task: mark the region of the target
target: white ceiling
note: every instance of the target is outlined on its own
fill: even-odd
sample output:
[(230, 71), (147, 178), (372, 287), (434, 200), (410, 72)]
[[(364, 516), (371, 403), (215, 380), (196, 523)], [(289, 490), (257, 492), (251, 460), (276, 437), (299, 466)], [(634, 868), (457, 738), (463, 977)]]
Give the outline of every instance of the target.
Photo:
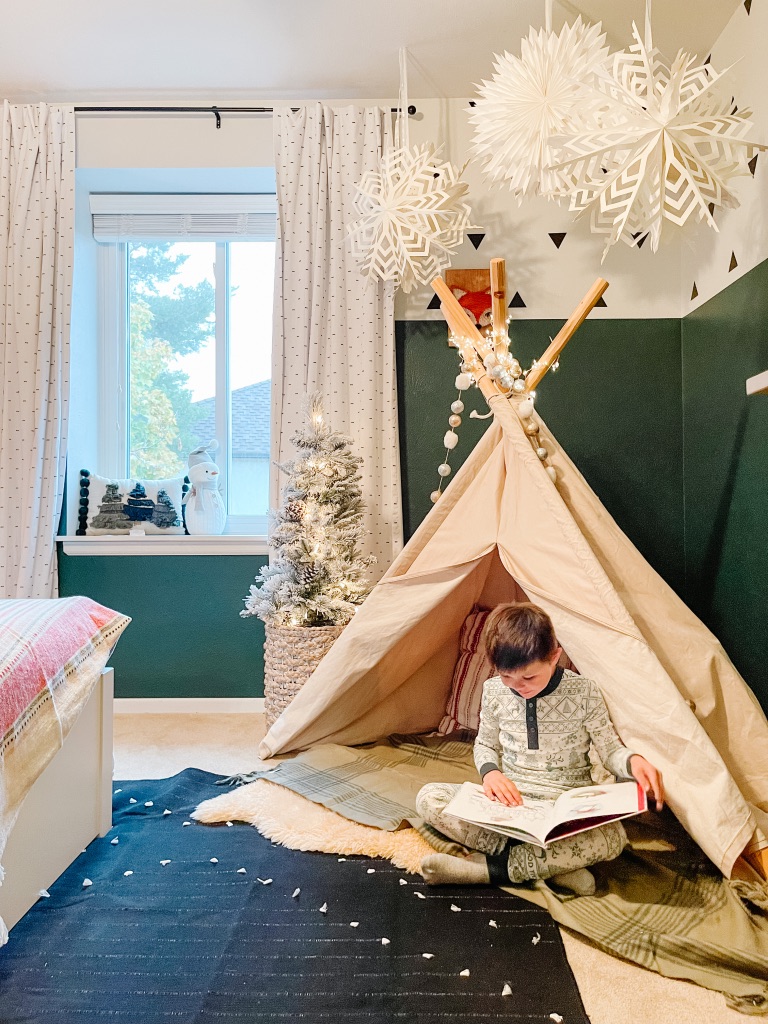
[[(124, 102), (157, 102), (246, 103), (272, 99), (381, 98), (397, 96), (398, 48), (408, 48), (410, 96), (470, 97), (475, 83), (492, 75), (492, 54), (506, 49), (515, 52), (529, 24), (541, 25), (545, 0), (389, 0), (377, 4), (367, 0), (132, 0), (128, 4), (79, 0), (5, 0), (0, 31), (0, 97), (17, 101)], [(683, 47), (704, 57), (741, 0), (655, 0), (654, 25), (657, 45), (666, 52)], [(615, 48), (628, 44), (632, 19), (642, 23), (645, 0), (558, 0), (555, 5), (555, 28), (579, 10), (593, 21), (601, 20)]]

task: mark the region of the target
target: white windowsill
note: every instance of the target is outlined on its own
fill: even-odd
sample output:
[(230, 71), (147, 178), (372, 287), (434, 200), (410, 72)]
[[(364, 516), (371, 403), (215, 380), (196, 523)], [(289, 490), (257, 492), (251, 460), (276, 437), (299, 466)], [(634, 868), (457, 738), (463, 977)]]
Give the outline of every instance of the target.
[(226, 534), (218, 536), (187, 535), (132, 537), (124, 535), (78, 536), (64, 536), (56, 539), (63, 543), (63, 552), (68, 555), (109, 556), (156, 555), (167, 556), (171, 555), (186, 556), (213, 555), (268, 555), (267, 537)]

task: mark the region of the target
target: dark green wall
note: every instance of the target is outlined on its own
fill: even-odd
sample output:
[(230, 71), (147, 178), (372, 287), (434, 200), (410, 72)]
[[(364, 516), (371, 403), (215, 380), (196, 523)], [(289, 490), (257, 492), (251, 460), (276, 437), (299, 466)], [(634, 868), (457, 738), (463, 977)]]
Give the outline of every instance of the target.
[(116, 697), (255, 697), (263, 695), (263, 624), (256, 617), (240, 618), (243, 600), (265, 558), (253, 556), (69, 556), (59, 553), (59, 579), (61, 596), (82, 594), (131, 616), (133, 621), (121, 638), (110, 663), (115, 667)]
[(766, 505), (768, 501), (768, 396), (745, 396), (745, 379), (768, 369), (768, 261), (747, 274), (682, 320), (684, 441), (683, 458), (686, 499), (685, 517), (689, 604), (721, 640), (735, 664), (755, 692), (764, 708), (768, 708), (768, 672), (764, 648), (768, 618), (768, 558)]
[[(559, 372), (549, 375), (538, 389), (537, 409), (615, 519), (650, 562), (679, 593), (683, 593), (685, 577), (683, 513), (680, 330), (680, 320), (593, 320), (586, 320), (565, 351)], [(437, 321), (397, 323), (397, 348), (404, 513), (407, 535), (411, 534), (430, 508), (429, 495), (439, 482), (436, 469), (443, 456), (442, 438), (456, 393), (452, 383), (458, 370), (457, 352), (447, 346), (445, 324)], [(512, 324), (513, 351), (525, 366), (544, 351), (562, 322), (522, 320)], [(456, 470), (488, 424), (468, 418), (470, 407), (487, 412), (480, 394), (474, 388), (467, 397), (459, 444), (450, 462)]]

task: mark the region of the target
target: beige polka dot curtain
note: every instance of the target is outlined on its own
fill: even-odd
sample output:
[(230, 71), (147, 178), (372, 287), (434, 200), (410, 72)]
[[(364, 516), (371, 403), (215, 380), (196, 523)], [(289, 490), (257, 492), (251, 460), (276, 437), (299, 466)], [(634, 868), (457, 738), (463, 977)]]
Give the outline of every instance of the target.
[[(272, 459), (284, 463), (295, 453), (289, 439), (302, 422), (306, 394), (318, 389), (333, 428), (351, 435), (355, 452), (363, 457), (362, 482), (369, 532), (367, 550), (379, 560), (372, 576), (381, 576), (402, 546), (402, 531), (394, 338), (394, 291), (391, 283), (369, 283), (361, 274), (349, 249), (348, 226), (358, 217), (354, 208), (355, 187), (366, 170), (376, 169), (384, 146), (391, 140), (391, 114), (378, 108), (331, 108), (320, 106), (274, 112), (278, 219), (272, 382)], [(273, 474), (271, 505), (276, 508), (284, 480)]]
[(3, 102), (0, 129), (0, 598), (44, 598), (56, 595), (55, 537), (61, 510), (65, 463), (69, 382), (69, 330), (72, 273), (75, 147), (74, 108), (48, 105), (15, 105)]

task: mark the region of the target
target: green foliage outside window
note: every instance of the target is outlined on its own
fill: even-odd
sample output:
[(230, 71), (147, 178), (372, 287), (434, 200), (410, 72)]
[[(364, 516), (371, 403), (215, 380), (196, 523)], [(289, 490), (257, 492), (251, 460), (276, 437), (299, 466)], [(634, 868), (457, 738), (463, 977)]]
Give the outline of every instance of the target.
[(214, 335), (215, 294), (213, 285), (207, 280), (191, 286), (172, 283), (187, 259), (187, 254), (171, 254), (172, 243), (157, 245), (129, 245), (130, 351), (130, 476), (154, 479), (172, 476), (187, 468), (187, 453), (199, 443), (196, 428), (204, 414), (194, 406), (186, 372), (171, 368), (175, 358), (199, 351)]

